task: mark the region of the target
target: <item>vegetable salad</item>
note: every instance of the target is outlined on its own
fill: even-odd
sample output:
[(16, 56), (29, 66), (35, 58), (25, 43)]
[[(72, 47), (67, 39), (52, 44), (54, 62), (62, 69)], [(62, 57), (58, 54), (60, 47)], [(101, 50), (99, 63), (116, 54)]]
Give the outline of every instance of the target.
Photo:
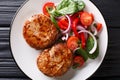
[(74, 56), (73, 59), (73, 68), (78, 68), (82, 66), (88, 59), (88, 58), (93, 59), (97, 58), (97, 57), (99, 54), (99, 48), (98, 44), (99, 34), (101, 32), (102, 28), (102, 24), (98, 22), (96, 22), (94, 18), (94, 14), (84, 10), (85, 6), (85, 3), (81, 0), (63, 0), (58, 4), (56, 6), (56, 4), (52, 2), (48, 2), (44, 4), (43, 9), (43, 13), (49, 17), (51, 18), (51, 20), (55, 25), (57, 29), (57, 31), (58, 29), (61, 35), (62, 33), (61, 41), (63, 41), (67, 43), (67, 47), (72, 51)]

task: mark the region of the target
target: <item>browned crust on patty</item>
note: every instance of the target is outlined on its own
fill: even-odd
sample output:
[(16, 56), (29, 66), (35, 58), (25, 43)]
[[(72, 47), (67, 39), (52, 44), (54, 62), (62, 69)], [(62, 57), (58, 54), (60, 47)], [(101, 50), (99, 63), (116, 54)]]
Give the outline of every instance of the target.
[(27, 43), (32, 47), (36, 49), (44, 49), (49, 47), (54, 43), (57, 38), (58, 32), (56, 28), (50, 19), (50, 18), (42, 14), (38, 14), (33, 16), (32, 16), (31, 20), (27, 20), (24, 25), (23, 31), (23, 35)]
[(70, 67), (71, 67), (72, 61), (72, 52), (67, 48), (66, 44), (60, 43), (55, 45), (50, 49), (46, 49), (42, 52), (40, 54), (37, 60), (37, 65), (40, 71), (41, 71), (45, 74), (49, 76), (54, 77), (60, 76), (67, 72)]

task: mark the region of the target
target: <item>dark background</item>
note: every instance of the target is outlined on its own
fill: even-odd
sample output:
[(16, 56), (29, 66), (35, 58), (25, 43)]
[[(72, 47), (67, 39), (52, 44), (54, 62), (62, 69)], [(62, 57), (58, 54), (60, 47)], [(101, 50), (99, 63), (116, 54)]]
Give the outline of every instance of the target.
[[(108, 31), (108, 35), (109, 39), (108, 44), (108, 49), (105, 58), (103, 62), (99, 68), (88, 80), (120, 80), (120, 36), (119, 38), (120, 30), (120, 0), (91, 0), (99, 9), (103, 15), (105, 19), (107, 25)], [(19, 68), (16, 64), (12, 56), (12, 54), (10, 50), (9, 41), (9, 32), (11, 27), (10, 25), (13, 17), (17, 10), (25, 0), (0, 0), (0, 80), (30, 80)]]

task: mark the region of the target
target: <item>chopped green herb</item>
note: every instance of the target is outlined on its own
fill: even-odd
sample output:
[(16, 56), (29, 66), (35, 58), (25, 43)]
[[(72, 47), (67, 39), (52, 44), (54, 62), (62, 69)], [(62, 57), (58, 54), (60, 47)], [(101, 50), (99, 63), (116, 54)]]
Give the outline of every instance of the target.
[(52, 10), (47, 11), (54, 16), (59, 16), (68, 14), (72, 14), (82, 10), (85, 8), (85, 3), (83, 1), (79, 0), (62, 0), (61, 3), (56, 6), (57, 7)]

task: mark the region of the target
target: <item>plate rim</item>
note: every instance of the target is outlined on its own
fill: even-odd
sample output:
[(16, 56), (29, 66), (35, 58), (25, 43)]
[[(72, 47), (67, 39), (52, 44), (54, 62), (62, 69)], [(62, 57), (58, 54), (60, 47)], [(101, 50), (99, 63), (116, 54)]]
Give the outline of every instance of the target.
[(23, 8), (23, 6), (30, 0), (27, 0), (23, 1), (23, 2), (16, 11), (13, 17), (12, 18), (10, 25), (9, 37), (9, 41), (10, 53), (15, 63), (18, 68), (24, 75), (30, 79), (32, 78), (26, 74), (20, 67), (16, 60), (15, 61), (15, 57), (12, 50), (11, 41), (11, 36), (12, 26), (16, 17), (19, 12), (20, 12), (21, 8)]
[[(33, 78), (27, 74), (22, 70), (24, 69), (21, 69), (21, 68), (17, 62), (13, 53), (11, 43), (11, 38), (12, 26), (18, 13), (20, 12), (21, 8), (23, 8), (23, 7), (26, 3), (30, 1), (31, 0), (25, 0), (21, 5), (20, 7), (19, 5), (19, 7), (16, 11), (11, 21), (10, 26), (9, 36), (9, 40), (10, 52), (15, 63), (20, 71), (26, 76), (31, 79)], [(104, 21), (106, 30), (106, 37), (107, 41), (106, 39), (107, 43), (106, 42), (107, 45), (106, 46), (105, 53), (102, 58), (97, 68), (93, 73), (89, 75), (90, 76), (86, 78), (89, 79), (94, 73), (95, 75), (95, 73), (100, 67), (103, 62), (107, 52), (108, 48), (108, 30), (104, 16), (103, 16), (101, 11), (100, 10), (92, 1), (88, 0), (91, 4), (92, 2), (92, 6), (93, 4), (99, 11)]]

